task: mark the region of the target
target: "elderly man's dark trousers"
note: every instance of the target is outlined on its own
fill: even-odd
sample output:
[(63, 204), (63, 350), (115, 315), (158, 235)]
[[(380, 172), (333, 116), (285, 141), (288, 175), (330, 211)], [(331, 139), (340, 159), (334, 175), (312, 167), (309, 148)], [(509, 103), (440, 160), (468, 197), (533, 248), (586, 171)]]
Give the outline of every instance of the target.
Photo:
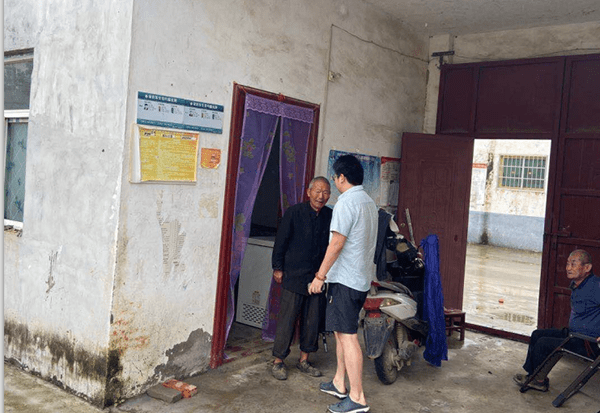
[[(523, 368), (531, 375), (535, 370), (546, 358), (550, 353), (560, 345), (569, 334), (569, 329), (537, 329), (532, 333), (528, 349), (527, 357)], [(565, 348), (576, 353), (583, 355), (587, 355), (587, 351), (585, 346), (585, 342), (581, 339), (573, 338), (567, 344)]]
[(277, 358), (284, 359), (290, 354), (290, 348), (294, 335), (297, 316), (300, 316), (300, 350), (307, 353), (316, 352), (318, 349), (318, 336), (320, 328), (321, 316), (321, 301), (324, 300), (324, 294), (303, 295), (292, 292), (282, 288), (280, 303), (280, 309), (278, 314), (276, 334), (273, 349), (273, 356)]

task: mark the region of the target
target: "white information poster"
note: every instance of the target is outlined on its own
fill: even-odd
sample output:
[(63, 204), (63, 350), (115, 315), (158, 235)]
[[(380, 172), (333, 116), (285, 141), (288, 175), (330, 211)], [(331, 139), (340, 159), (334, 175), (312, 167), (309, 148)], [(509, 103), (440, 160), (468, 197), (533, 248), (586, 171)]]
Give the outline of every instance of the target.
[(143, 92), (138, 92), (137, 115), (137, 123), (140, 125), (145, 125), (161, 127), (221, 134), (223, 127), (223, 119), (224, 107), (220, 105), (207, 103)]

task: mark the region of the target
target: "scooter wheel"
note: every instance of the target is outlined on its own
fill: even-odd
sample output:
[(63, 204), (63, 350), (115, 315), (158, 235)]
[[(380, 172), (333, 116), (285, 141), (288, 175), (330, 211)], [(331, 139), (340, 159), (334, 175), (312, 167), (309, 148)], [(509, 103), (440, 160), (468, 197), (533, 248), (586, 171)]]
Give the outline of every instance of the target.
[(390, 337), (385, 344), (381, 355), (374, 360), (374, 362), (376, 373), (379, 379), (383, 384), (390, 385), (396, 381), (398, 374), (398, 370), (394, 364), (395, 345), (392, 337)]

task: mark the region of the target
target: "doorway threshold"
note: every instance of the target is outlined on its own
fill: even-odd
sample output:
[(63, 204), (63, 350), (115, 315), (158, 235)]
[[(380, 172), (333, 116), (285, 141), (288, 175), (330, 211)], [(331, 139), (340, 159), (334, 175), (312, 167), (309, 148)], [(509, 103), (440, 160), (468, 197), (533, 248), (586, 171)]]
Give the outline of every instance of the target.
[(511, 340), (520, 342), (529, 343), (530, 337), (526, 335), (497, 329), (469, 323), (465, 323), (465, 328), (469, 330), (483, 333), (489, 335)]

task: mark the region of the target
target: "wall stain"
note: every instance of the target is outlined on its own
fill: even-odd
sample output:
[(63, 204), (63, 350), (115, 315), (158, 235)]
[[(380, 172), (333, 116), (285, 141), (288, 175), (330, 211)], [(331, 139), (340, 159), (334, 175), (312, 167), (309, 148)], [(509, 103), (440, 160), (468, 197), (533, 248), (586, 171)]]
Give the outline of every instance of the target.
[(50, 253), (49, 259), (50, 263), (49, 274), (47, 282), (48, 287), (46, 291), (47, 295), (50, 291), (55, 285), (54, 276), (53, 278), (53, 273), (56, 263), (58, 256), (58, 251), (57, 251)]
[(199, 218), (218, 218), (218, 209), (219, 195), (208, 195), (202, 197), (199, 202)]
[(211, 335), (201, 329), (198, 329), (191, 332), (187, 340), (174, 346), (173, 348), (166, 351), (165, 354), (168, 358), (167, 363), (155, 367), (155, 372), (154, 379), (149, 381), (155, 382), (170, 378), (175, 378), (182, 379), (209, 370), (211, 343)]
[(111, 349), (108, 354), (107, 372), (106, 379), (106, 389), (103, 408), (117, 404), (123, 401), (123, 384), (119, 377), (123, 369), (121, 362), (120, 354), (117, 350)]
[[(57, 386), (83, 399), (96, 406), (105, 407), (105, 395), (103, 390), (94, 395), (85, 395), (66, 385), (57, 375), (65, 373), (73, 375), (73, 381), (86, 380), (98, 382), (104, 390), (104, 383), (107, 381), (108, 365), (107, 355), (92, 353), (82, 348), (73, 341), (54, 333), (35, 332), (30, 330), (27, 325), (9, 320), (4, 320), (5, 357), (10, 354), (9, 359), (16, 365), (45, 380), (52, 382)], [(49, 354), (51, 359), (51, 370), (56, 373), (45, 376), (23, 364), (22, 355), (36, 353)], [(60, 371), (60, 367), (65, 367), (66, 371)]]
[[(127, 350), (131, 348), (134, 349), (141, 349), (147, 347), (150, 341), (150, 335), (139, 335), (139, 328), (135, 328), (130, 325), (130, 320), (123, 318), (119, 318), (113, 322), (111, 330), (111, 336), (110, 349), (116, 351), (120, 357)], [(115, 318), (111, 315), (113, 319)]]

